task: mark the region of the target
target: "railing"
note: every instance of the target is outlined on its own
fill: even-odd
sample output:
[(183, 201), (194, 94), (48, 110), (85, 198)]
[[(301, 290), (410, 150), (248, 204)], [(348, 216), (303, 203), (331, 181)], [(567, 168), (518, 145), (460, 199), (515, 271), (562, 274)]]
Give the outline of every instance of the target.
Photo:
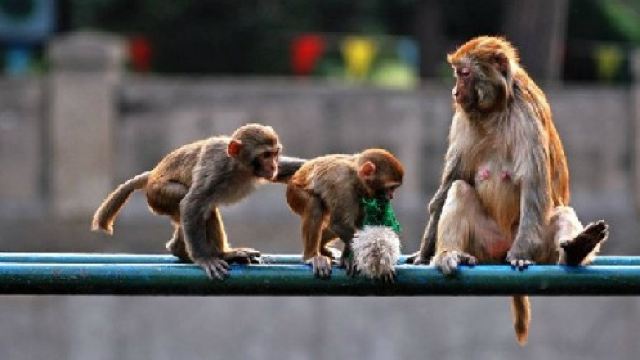
[(523, 271), (517, 271), (506, 265), (481, 265), (470, 268), (463, 265), (455, 276), (445, 277), (436, 269), (430, 266), (397, 265), (397, 276), (393, 285), (360, 277), (348, 277), (343, 270), (334, 267), (331, 279), (325, 280), (314, 278), (309, 266), (302, 263), (299, 255), (263, 255), (261, 265), (232, 265), (229, 278), (223, 281), (209, 280), (200, 268), (192, 264), (180, 263), (174, 256), (162, 255), (52, 253), (0, 253), (0, 294), (55, 294), (180, 295), (331, 295), (354, 296), (371, 295), (394, 296), (463, 295), (503, 295), (520, 294), (543, 295), (640, 295), (640, 257), (628, 256), (602, 256), (597, 258), (592, 265), (581, 267), (549, 265), (534, 265)]

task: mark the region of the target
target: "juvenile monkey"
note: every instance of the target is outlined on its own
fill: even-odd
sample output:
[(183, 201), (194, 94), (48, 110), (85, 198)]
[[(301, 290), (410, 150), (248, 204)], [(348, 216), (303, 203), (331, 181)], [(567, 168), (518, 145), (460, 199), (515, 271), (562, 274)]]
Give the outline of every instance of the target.
[[(553, 122), (550, 107), (543, 93), (520, 65), (516, 49), (502, 38), (484, 36), (470, 40), (448, 56), (448, 62), (452, 65), (456, 82), (452, 92), (455, 112), (450, 130), (448, 147), (440, 186), (429, 205), (429, 219), (415, 263), (428, 263), (433, 255), (431, 262), (446, 274), (455, 272), (459, 264), (492, 263), (509, 262), (512, 266), (521, 270), (534, 263), (578, 265), (588, 263), (608, 234), (608, 227), (602, 220), (583, 227), (569, 203), (569, 175), (563, 147)], [(529, 303), (527, 296), (513, 296), (514, 325), (519, 344), (526, 344), (530, 317)]]
[(402, 184), (404, 170), (399, 160), (386, 150), (378, 149), (369, 149), (354, 155), (328, 155), (309, 160), (293, 175), (287, 186), (286, 196), (290, 209), (302, 217), (302, 235), (304, 246), (303, 259), (312, 265), (314, 275), (327, 279), (331, 273), (332, 253), (325, 245), (337, 238), (343, 240), (344, 246), (339, 265), (346, 268), (347, 274), (354, 276), (357, 271), (352, 254), (351, 242), (356, 231), (362, 227), (363, 213), (361, 202), (362, 197), (393, 198), (394, 191)]
[[(278, 163), (282, 146), (275, 131), (271, 127), (258, 124), (248, 124), (239, 128), (230, 136), (217, 136), (185, 145), (168, 154), (151, 170), (136, 176), (122, 184), (107, 197), (96, 211), (92, 224), (92, 230), (102, 230), (112, 235), (114, 218), (133, 191), (139, 189), (145, 191), (149, 207), (154, 213), (169, 216), (175, 229), (173, 236), (165, 246), (171, 253), (183, 260), (193, 262), (202, 267), (210, 278), (221, 279), (228, 275), (228, 261), (254, 262), (260, 254), (255, 249), (229, 247), (221, 216), (218, 207), (235, 203), (250, 194), (261, 180), (278, 180)], [(283, 158), (289, 176), (302, 165), (303, 160)]]

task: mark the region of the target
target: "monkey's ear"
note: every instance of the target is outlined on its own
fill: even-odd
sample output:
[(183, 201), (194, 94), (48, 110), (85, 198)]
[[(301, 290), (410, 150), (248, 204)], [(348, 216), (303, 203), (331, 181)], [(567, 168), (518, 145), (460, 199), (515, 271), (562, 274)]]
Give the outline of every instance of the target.
[(359, 176), (364, 178), (369, 177), (375, 174), (376, 168), (375, 164), (370, 161), (366, 162), (360, 166), (358, 173), (359, 173)]
[(227, 148), (227, 152), (229, 156), (233, 157), (237, 157), (239, 154), (241, 150), (243, 145), (241, 141), (239, 140), (232, 139), (229, 143)]
[(498, 71), (504, 76), (508, 75), (510, 65), (508, 57), (503, 53), (499, 52), (494, 55), (494, 61), (496, 64)]

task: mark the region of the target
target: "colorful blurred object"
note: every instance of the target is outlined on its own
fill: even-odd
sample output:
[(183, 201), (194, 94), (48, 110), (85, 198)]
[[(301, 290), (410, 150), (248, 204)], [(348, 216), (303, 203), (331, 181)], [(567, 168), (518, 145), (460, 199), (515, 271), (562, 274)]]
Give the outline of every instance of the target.
[(129, 44), (129, 56), (132, 68), (136, 71), (141, 72), (147, 72), (151, 69), (152, 49), (150, 42), (145, 37), (141, 36), (135, 36), (130, 39)]
[(377, 51), (377, 46), (373, 39), (367, 37), (357, 36), (348, 36), (343, 42), (341, 47), (342, 53), (346, 63), (346, 67), (348, 76), (358, 80), (362, 80), (366, 78), (368, 74)]
[(21, 46), (14, 46), (9, 48), (5, 52), (5, 66), (4, 70), (6, 74), (13, 76), (17, 76), (26, 74), (29, 72), (33, 57), (32, 52), (29, 48)]
[(322, 36), (313, 34), (306, 34), (295, 38), (291, 46), (291, 64), (294, 74), (303, 76), (312, 74), (316, 68), (316, 67), (326, 48), (326, 42)]
[(623, 51), (619, 46), (613, 45), (602, 45), (595, 48), (595, 56), (597, 67), (597, 71), (599, 79), (609, 81), (613, 80), (620, 70), (624, 59), (624, 55)]

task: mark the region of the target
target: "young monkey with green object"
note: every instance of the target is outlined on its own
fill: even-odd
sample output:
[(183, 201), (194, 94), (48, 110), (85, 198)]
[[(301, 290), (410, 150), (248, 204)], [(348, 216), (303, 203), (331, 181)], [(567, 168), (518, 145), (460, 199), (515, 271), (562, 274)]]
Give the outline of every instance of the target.
[(365, 199), (392, 199), (395, 190), (402, 184), (404, 171), (401, 162), (389, 152), (381, 149), (368, 149), (358, 154), (352, 155), (328, 155), (309, 160), (292, 176), (287, 188), (287, 201), (291, 209), (302, 217), (302, 234), (304, 245), (303, 259), (312, 265), (314, 274), (321, 278), (328, 278), (331, 273), (332, 253), (326, 245), (338, 237), (344, 242), (344, 248), (339, 263), (352, 276), (357, 273), (357, 264), (352, 253), (352, 242), (357, 231), (363, 228), (365, 217)]

